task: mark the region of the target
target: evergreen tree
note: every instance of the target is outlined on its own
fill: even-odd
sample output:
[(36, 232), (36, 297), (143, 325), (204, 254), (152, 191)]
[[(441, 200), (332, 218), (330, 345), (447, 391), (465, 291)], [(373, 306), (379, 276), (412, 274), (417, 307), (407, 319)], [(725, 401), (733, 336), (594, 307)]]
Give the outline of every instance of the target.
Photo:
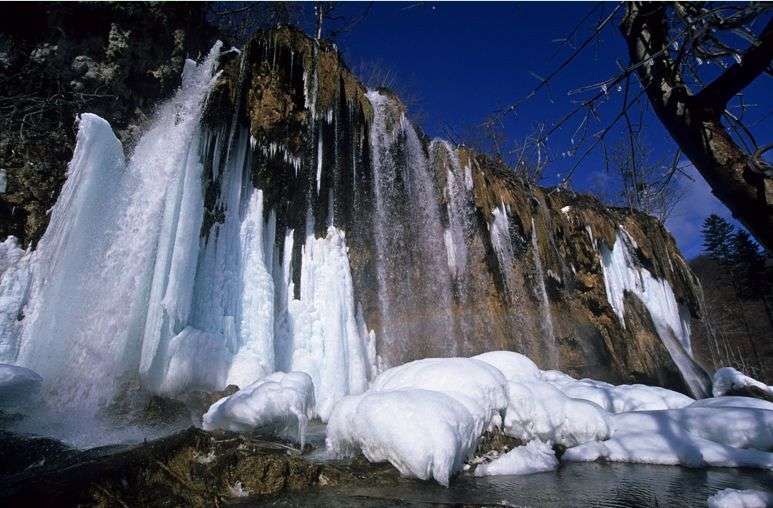
[(739, 297), (744, 300), (755, 299), (761, 299), (766, 295), (768, 288), (766, 277), (765, 258), (759, 247), (745, 230), (738, 230), (733, 237), (732, 248), (732, 264), (739, 290)]
[(704, 252), (721, 265), (725, 267), (730, 267), (733, 262), (733, 241), (735, 228), (723, 218), (713, 214), (705, 219), (702, 230), (704, 240), (703, 243)]

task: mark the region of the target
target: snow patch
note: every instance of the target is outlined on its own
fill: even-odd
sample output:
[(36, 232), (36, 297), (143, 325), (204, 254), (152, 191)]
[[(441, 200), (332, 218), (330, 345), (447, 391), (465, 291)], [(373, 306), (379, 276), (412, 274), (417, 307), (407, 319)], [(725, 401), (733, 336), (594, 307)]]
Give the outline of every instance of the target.
[(536, 440), (528, 442), (525, 446), (517, 447), (505, 454), (488, 463), (478, 466), (475, 470), (475, 476), (509, 475), (524, 475), (554, 470), (558, 468), (559, 463), (550, 444)]

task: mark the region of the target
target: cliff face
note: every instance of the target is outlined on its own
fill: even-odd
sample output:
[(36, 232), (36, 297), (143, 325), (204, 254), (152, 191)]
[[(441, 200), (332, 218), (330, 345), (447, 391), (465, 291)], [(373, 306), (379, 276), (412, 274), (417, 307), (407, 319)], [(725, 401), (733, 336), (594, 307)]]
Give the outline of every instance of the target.
[[(653, 217), (605, 207), (592, 197), (527, 185), (484, 157), (440, 140), (429, 140), (410, 123), (399, 100), (386, 90), (367, 92), (340, 59), (334, 47), (318, 43), (291, 29), (258, 33), (241, 55), (223, 64), (223, 72), (209, 102), (206, 120), (213, 131), (249, 131), (251, 145), (247, 165), (253, 184), (265, 193), (265, 213), (276, 213), (278, 250), (282, 251), (291, 231), (294, 290), (301, 293), (300, 264), (306, 233), (312, 229), (319, 238), (331, 224), (345, 231), (356, 298), (368, 327), (375, 331), (380, 359), (390, 365), (425, 356), (469, 355), (492, 349), (512, 349), (526, 353), (544, 368), (559, 368), (573, 374), (621, 382), (644, 382), (691, 390), (705, 381), (705, 373), (689, 359), (689, 319), (700, 318), (701, 288), (667, 231)], [(655, 308), (647, 283), (664, 290), (665, 308)], [(225, 214), (210, 205), (207, 214), (216, 221)], [(225, 160), (225, 153), (216, 156), (214, 146), (208, 160)], [(685, 369), (694, 380), (685, 384)], [(214, 192), (208, 203), (220, 203)]]
[[(155, 392), (175, 395), (187, 387), (168, 385), (162, 366), (177, 354), (201, 355), (211, 372), (194, 383), (219, 390), (229, 383), (244, 384), (262, 373), (290, 369), (311, 371), (323, 413), (338, 397), (363, 390), (378, 364), (384, 367), (427, 356), (470, 355), (493, 349), (511, 349), (530, 355), (540, 366), (615, 382), (660, 384), (702, 396), (708, 378), (690, 356), (689, 322), (701, 318), (701, 288), (664, 227), (650, 216), (605, 207), (592, 197), (527, 185), (483, 156), (440, 140), (431, 140), (411, 124), (399, 99), (386, 90), (367, 90), (348, 69), (333, 46), (287, 28), (258, 33), (242, 51), (219, 53), (220, 75), (210, 91), (206, 75), (198, 85), (207, 100), (201, 123), (173, 141), (175, 154), (197, 153), (203, 165), (185, 164), (159, 172), (141, 157), (128, 161), (153, 195), (163, 178), (183, 190), (157, 200), (158, 211), (150, 210), (142, 191), (128, 206), (144, 218), (126, 230), (154, 230), (147, 220), (160, 221), (158, 252), (138, 252), (136, 266), (103, 269), (111, 278), (136, 280), (126, 269), (135, 269), (150, 298), (137, 304), (137, 337), (126, 335), (126, 348), (143, 359), (115, 360)], [(59, 55), (55, 69), (70, 68), (51, 83), (68, 79), (72, 90), (110, 90), (115, 99), (77, 106), (105, 115), (130, 147), (147, 108), (174, 87), (164, 68), (178, 69), (206, 34), (182, 37), (191, 31), (147, 33), (156, 49), (145, 55), (132, 40), (162, 21), (191, 20), (188, 14), (164, 14), (144, 25), (129, 15), (126, 27), (112, 21), (87, 40), (52, 49), (37, 39), (12, 45), (16, 54)], [(60, 123), (33, 139), (1, 138), (8, 190), (1, 195), (3, 237), (11, 233), (31, 243), (46, 229), (48, 209), (59, 194), (71, 137), (66, 124), (75, 104), (59, 110)], [(182, 130), (186, 108), (197, 107), (184, 91), (161, 111), (155, 130)], [(167, 161), (164, 148), (148, 140), (142, 150)], [(146, 354), (145, 342), (163, 345), (157, 354)], [(119, 237), (109, 241), (135, 248), (133, 240)], [(163, 324), (150, 326), (142, 317), (146, 313)], [(191, 351), (177, 350), (165, 344), (189, 344)], [(223, 364), (212, 368), (213, 347)], [(136, 185), (126, 180), (126, 195), (136, 192)], [(196, 230), (183, 238), (178, 226)], [(127, 299), (145, 293), (127, 290)], [(105, 201), (99, 192), (89, 199)]]

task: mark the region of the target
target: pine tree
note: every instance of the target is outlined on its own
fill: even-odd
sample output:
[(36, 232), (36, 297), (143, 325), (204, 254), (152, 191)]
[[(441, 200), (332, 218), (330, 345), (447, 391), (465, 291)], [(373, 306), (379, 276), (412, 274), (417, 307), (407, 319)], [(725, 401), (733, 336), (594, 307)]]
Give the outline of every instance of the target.
[(733, 269), (739, 289), (739, 297), (745, 300), (762, 299), (767, 292), (767, 287), (765, 263), (765, 258), (761, 252), (759, 247), (745, 230), (738, 230), (733, 237), (732, 248), (732, 261)]
[(713, 214), (705, 219), (702, 231), (704, 252), (721, 265), (726, 268), (731, 266), (733, 262), (733, 239), (735, 228), (723, 218)]

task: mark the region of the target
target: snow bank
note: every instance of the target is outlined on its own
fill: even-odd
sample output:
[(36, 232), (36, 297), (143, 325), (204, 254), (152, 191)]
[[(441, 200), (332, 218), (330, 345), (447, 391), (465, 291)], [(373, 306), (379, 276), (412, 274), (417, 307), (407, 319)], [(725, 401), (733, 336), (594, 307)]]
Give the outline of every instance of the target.
[(707, 499), (708, 508), (765, 508), (773, 506), (773, 493), (754, 490), (723, 489)]
[(557, 469), (559, 463), (549, 443), (536, 440), (528, 443), (524, 446), (517, 447), (487, 464), (482, 464), (475, 469), (475, 476), (508, 475), (523, 475), (553, 470)]
[(311, 418), (314, 405), (314, 391), (312, 379), (308, 374), (301, 372), (293, 372), (287, 373), (277, 372), (257, 381), (229, 396), (221, 399), (212, 405), (203, 418), (203, 426), (205, 430), (221, 429), (233, 431), (255, 430), (285, 437), (291, 429), (297, 429), (297, 440), (303, 448), (305, 429), (309, 418)]
[(773, 469), (773, 453), (757, 450), (736, 448), (704, 439), (678, 429), (674, 428), (663, 432), (631, 432), (619, 433), (607, 441), (597, 442), (589, 442), (567, 450), (562, 457), (562, 461), (571, 462), (605, 460), (611, 461), (671, 465), (680, 465), (690, 467), (745, 467), (767, 469)]
[(441, 392), (418, 389), (404, 389), (389, 391), (370, 391), (362, 395), (346, 397), (337, 404), (328, 423), (326, 442), (328, 449), (339, 455), (351, 455), (359, 449), (370, 462), (388, 461), (404, 476), (418, 478), (424, 480), (433, 479), (448, 487), (450, 477), (461, 469), (466, 459), (475, 451), (480, 434), (476, 421), (465, 407), (454, 398)]
[(679, 408), (687, 406), (694, 402), (694, 399), (677, 392), (662, 388), (643, 385), (620, 385), (616, 386), (605, 382), (587, 379), (576, 381), (560, 381), (551, 383), (569, 397), (592, 401), (612, 413), (617, 413), (629, 411), (652, 410)]
[(480, 433), (487, 429), (490, 424), (499, 425), (499, 414), (507, 407), (508, 401), (506, 379), (499, 370), (489, 364), (479, 360), (467, 358), (431, 358), (415, 361), (389, 369), (378, 376), (372, 384), (371, 391), (385, 391), (403, 389), (424, 389), (442, 393), (454, 399), (468, 410), (475, 420), (476, 426), (480, 426)]
[(751, 388), (756, 388), (768, 396), (773, 397), (773, 386), (769, 386), (746, 375), (731, 367), (725, 367), (716, 371), (713, 378), (713, 384), (712, 391), (714, 396), (718, 397), (729, 393)]
[(541, 376), (541, 371), (533, 361), (524, 355), (515, 352), (507, 351), (490, 351), (471, 358), (488, 363), (498, 369), (505, 377), (509, 381), (530, 380), (537, 379)]
[(737, 396), (722, 396), (697, 400), (687, 407), (745, 407), (757, 409), (773, 410), (773, 402), (768, 401), (751, 397)]
[(42, 379), (38, 374), (29, 369), (13, 365), (4, 364), (0, 364), (0, 403), (5, 404), (12, 404), (18, 401), (34, 397), (41, 385)]
[(773, 450), (773, 411), (750, 408), (722, 407), (709, 408), (697, 407), (688, 407), (682, 409), (658, 411), (644, 411), (623, 413), (612, 416), (613, 435), (634, 431), (660, 433), (664, 435), (680, 434), (686, 432), (697, 437), (738, 448), (755, 448), (761, 450)]
[(504, 430), (507, 435), (524, 441), (539, 440), (549, 441), (569, 447), (595, 440), (606, 439), (610, 434), (608, 415), (604, 409), (592, 402), (568, 397), (549, 383), (538, 381), (524, 381), (520, 382), (510, 382), (508, 386), (509, 400), (504, 423)]

